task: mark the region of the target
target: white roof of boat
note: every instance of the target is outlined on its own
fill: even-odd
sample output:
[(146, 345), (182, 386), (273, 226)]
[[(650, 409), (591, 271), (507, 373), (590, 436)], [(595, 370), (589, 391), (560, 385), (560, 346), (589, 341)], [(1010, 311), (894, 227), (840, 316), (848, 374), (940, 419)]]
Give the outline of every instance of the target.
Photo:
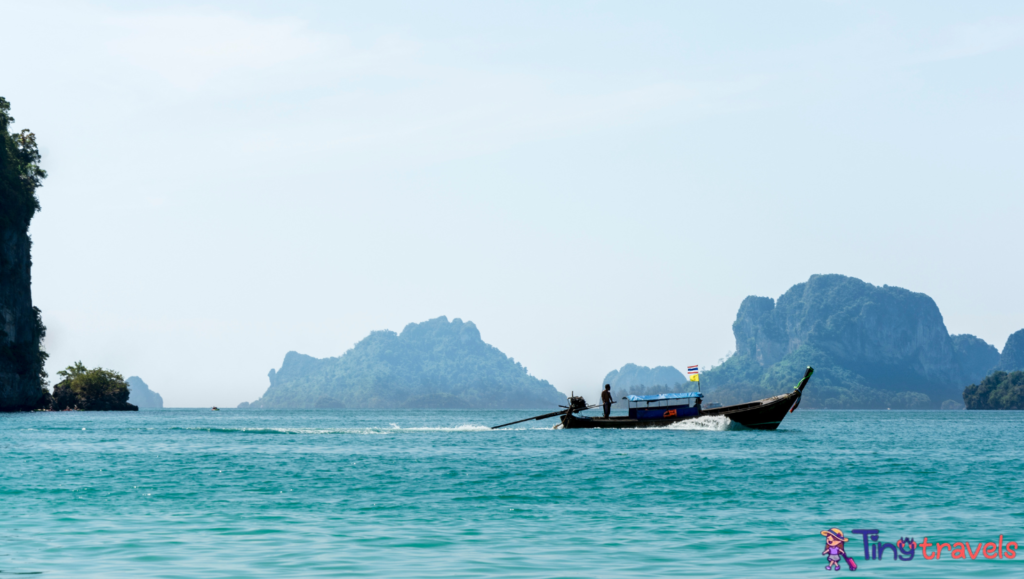
[(702, 398), (704, 394), (697, 392), (692, 392), (688, 393), (670, 393), (651, 395), (632, 395), (628, 396), (628, 400), (633, 402), (640, 401), (647, 401), (668, 400), (679, 399)]

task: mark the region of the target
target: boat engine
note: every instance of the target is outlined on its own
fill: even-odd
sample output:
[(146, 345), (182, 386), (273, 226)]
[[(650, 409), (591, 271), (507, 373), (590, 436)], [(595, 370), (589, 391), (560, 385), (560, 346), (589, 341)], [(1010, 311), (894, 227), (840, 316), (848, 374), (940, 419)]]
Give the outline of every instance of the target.
[(569, 399), (569, 413), (579, 412), (587, 409), (588, 406), (583, 396), (571, 396)]
[(568, 399), (569, 406), (560, 406), (567, 409), (560, 413), (561, 415), (561, 424), (556, 426), (556, 428), (564, 427), (571, 418), (574, 413), (583, 411), (589, 408), (584, 398), (580, 396), (571, 395)]

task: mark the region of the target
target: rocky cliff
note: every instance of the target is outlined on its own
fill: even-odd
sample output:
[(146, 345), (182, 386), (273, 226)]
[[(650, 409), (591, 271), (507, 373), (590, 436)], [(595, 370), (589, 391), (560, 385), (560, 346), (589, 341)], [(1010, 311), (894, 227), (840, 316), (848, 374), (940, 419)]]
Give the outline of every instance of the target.
[(28, 235), (30, 221), (39, 207), (34, 193), (45, 173), (38, 167), (39, 156), (34, 135), (27, 131), (11, 134), (8, 129), (14, 119), (9, 116), (10, 107), (6, 100), (0, 97), (0, 411), (34, 409), (46, 403), (43, 387), (45, 353), (40, 352), (40, 344), (45, 333), (39, 310), (33, 306), (31, 294), (31, 242)]
[(130, 394), (128, 402), (141, 408), (145, 408), (158, 409), (163, 408), (163, 401), (161, 395), (150, 389), (142, 379), (137, 376), (131, 376), (126, 381)]
[(1009, 336), (999, 360), (999, 370), (1006, 372), (1024, 371), (1024, 328)]
[(280, 369), (269, 372), (270, 387), (258, 401), (240, 407), (257, 408), (420, 408), (547, 409), (565, 403), (565, 397), (549, 383), (529, 375), (526, 368), (484, 341), (474, 323), (440, 317), (423, 323), (407, 325), (400, 335), (390, 331), (375, 331), (340, 357), (319, 359), (294, 352), (287, 353)]
[(927, 295), (892, 286), (879, 287), (842, 275), (813, 275), (807, 282), (795, 285), (777, 300), (752, 296), (743, 300), (733, 326), (737, 353), (720, 366), (706, 372), (702, 380), (709, 392), (709, 399), (730, 403), (781, 392), (795, 384), (808, 364), (817, 370), (802, 403), (805, 407), (852, 408), (938, 408), (946, 400), (960, 401), (964, 385), (982, 378), (994, 366), (996, 349), (971, 335), (950, 336), (935, 302)]

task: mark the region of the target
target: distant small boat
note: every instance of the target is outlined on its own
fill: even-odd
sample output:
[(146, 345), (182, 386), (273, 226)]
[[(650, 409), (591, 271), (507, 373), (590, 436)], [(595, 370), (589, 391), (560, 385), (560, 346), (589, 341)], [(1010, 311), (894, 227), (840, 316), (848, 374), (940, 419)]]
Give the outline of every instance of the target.
[(220, 409), (218, 407), (214, 406), (213, 408), (212, 406), (212, 411), (219, 411)]
[(578, 416), (579, 412), (599, 406), (589, 406), (582, 396), (570, 396), (568, 407), (564, 410), (493, 427), (498, 428), (528, 421), (561, 416), (561, 427), (567, 429), (590, 428), (639, 428), (662, 427), (678, 422), (695, 419), (702, 416), (726, 416), (732, 421), (752, 429), (767, 430), (776, 430), (788, 412), (794, 411), (799, 405), (803, 391), (814, 370), (809, 366), (799, 384), (789, 393), (741, 404), (702, 409), (700, 403), (704, 395), (698, 392), (628, 397), (630, 403), (629, 416), (600, 417)]

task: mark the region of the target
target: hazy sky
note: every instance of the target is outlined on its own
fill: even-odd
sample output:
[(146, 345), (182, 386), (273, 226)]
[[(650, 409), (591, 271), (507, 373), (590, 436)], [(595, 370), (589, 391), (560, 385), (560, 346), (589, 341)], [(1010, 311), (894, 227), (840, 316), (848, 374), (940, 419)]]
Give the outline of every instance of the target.
[(259, 397), (289, 349), (320, 357), (340, 355), (372, 330), (395, 329), (442, 315), (475, 321), (485, 339), (561, 390), (594, 390), (606, 372), (630, 362), (646, 365), (713, 364), (734, 348), (731, 326), (741, 299), (751, 294), (775, 297), (815, 273), (838, 273), (927, 293), (938, 303), (950, 333), (973, 333), (1002, 349), (1008, 334), (1024, 327), (1024, 106), (1024, 2), (358, 2), (0, 2), (0, 94), (10, 100), (16, 128), (36, 131), (49, 175), (40, 193), (43, 210), (33, 220), (33, 296), (47, 323), (50, 374), (76, 360), (143, 377), (172, 406), (232, 405)]

